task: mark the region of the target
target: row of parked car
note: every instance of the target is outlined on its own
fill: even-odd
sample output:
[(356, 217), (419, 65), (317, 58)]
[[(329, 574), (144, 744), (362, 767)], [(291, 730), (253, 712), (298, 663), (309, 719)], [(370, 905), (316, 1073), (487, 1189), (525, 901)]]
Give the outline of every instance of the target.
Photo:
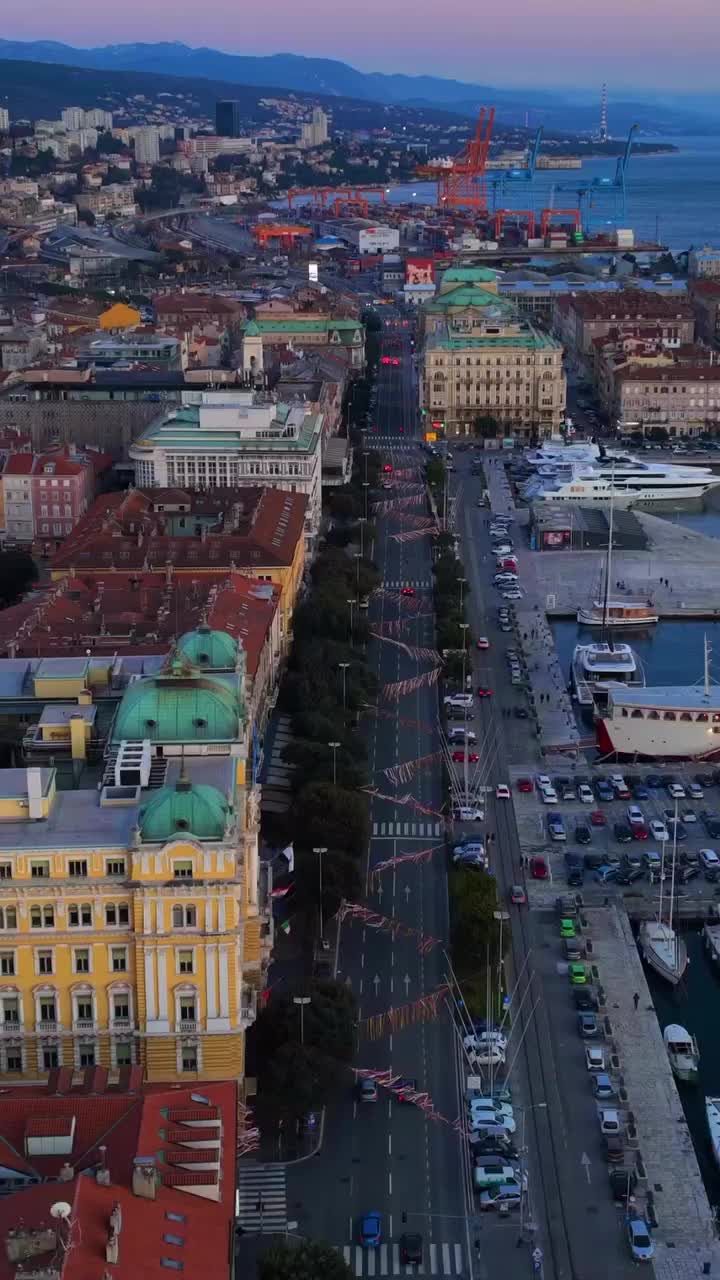
[(556, 901), (563, 958), (568, 961), (568, 978), (579, 1037), (584, 1044), (584, 1064), (589, 1076), (591, 1095), (596, 1104), (599, 1129), (607, 1163), (610, 1191), (613, 1198), (625, 1207), (625, 1232), (629, 1250), (636, 1263), (650, 1262), (655, 1253), (650, 1227), (645, 1217), (637, 1211), (634, 1195), (638, 1184), (637, 1161), (628, 1144), (628, 1133), (624, 1115), (625, 1098), (617, 1081), (618, 1063), (604, 1042), (606, 1025), (602, 1013), (606, 998), (601, 985), (592, 981), (593, 969), (587, 962), (587, 949), (581, 916), (581, 900), (575, 895), (562, 895)]

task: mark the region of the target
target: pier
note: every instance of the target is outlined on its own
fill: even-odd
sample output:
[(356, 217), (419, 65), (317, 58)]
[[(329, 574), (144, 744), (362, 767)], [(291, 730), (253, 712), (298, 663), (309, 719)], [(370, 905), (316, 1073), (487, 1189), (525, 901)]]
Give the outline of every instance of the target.
[[(588, 936), (592, 941), (592, 965), (605, 992), (606, 1041), (611, 1049), (627, 1128), (628, 1154), (635, 1162), (638, 1174), (637, 1205), (654, 1222), (653, 1235), (655, 1246), (654, 1270), (657, 1280), (686, 1280), (706, 1274), (717, 1275), (720, 1268), (720, 1246), (716, 1238), (714, 1216), (702, 1180), (690, 1134), (669, 1062), (642, 964), (627, 915), (621, 908), (584, 908)], [(637, 1010), (632, 999), (636, 992), (640, 997)]]

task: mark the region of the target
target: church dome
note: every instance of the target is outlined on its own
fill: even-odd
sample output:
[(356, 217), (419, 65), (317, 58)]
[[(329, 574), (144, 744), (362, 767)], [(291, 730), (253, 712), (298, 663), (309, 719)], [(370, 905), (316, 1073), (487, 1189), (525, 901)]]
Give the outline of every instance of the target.
[(201, 670), (233, 670), (236, 664), (238, 649), (238, 642), (226, 632), (212, 629), (206, 625), (200, 625), (195, 630), (182, 634), (177, 643), (177, 649), (185, 659)]
[(181, 777), (175, 785), (161, 788), (140, 810), (139, 821), (141, 839), (150, 842), (165, 842), (184, 832), (200, 839), (221, 839), (225, 831), (229, 805), (219, 790), (211, 785), (201, 784), (194, 785), (186, 777)]

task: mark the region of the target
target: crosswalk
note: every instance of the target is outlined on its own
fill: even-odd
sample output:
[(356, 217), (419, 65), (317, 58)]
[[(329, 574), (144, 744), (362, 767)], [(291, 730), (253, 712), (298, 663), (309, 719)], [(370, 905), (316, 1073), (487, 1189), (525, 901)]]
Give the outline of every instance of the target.
[(236, 1201), (236, 1217), (239, 1224), (244, 1230), (259, 1234), (267, 1234), (287, 1231), (287, 1200), (285, 1167), (281, 1165), (266, 1165), (241, 1161), (238, 1166)]
[(399, 580), (384, 580), (382, 585), (385, 590), (399, 589), (408, 586), (418, 590), (430, 590), (432, 586), (431, 580), (427, 578), (421, 579), (406, 578)]
[(419, 1265), (403, 1264), (400, 1258), (400, 1248), (398, 1244), (383, 1244), (375, 1249), (364, 1249), (357, 1245), (347, 1245), (343, 1247), (344, 1260), (356, 1277), (412, 1275), (445, 1276), (463, 1276), (464, 1251), (461, 1243), (443, 1243), (429, 1242), (424, 1245), (423, 1260)]
[(393, 838), (432, 837), (439, 838), (443, 833), (443, 824), (437, 821), (433, 822), (393, 821), (383, 822), (373, 822), (372, 836), (376, 838), (389, 837)]

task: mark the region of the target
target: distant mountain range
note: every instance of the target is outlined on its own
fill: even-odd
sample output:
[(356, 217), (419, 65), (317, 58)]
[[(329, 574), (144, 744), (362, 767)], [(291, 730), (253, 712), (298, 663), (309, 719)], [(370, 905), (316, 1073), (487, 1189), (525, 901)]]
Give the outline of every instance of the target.
[[(496, 104), (498, 120), (506, 124), (538, 126), (541, 122), (549, 129), (581, 134), (598, 128), (599, 104), (576, 93), (555, 93), (531, 88), (511, 90), (424, 75), (416, 77), (398, 74), (364, 73), (341, 61), (281, 53), (266, 57), (230, 54), (208, 48), (194, 48), (175, 42), (121, 44), (82, 49), (51, 41), (22, 42), (0, 39), (0, 58), (97, 70), (106, 70), (200, 78), (249, 87), (289, 90), (308, 95), (348, 98), (387, 105), (442, 110), (465, 116), (475, 115), (480, 104)], [(720, 130), (720, 99), (706, 95), (696, 101), (661, 98), (639, 101), (610, 101), (610, 127), (617, 134), (626, 132), (632, 123), (638, 123), (642, 131), (656, 136), (695, 133), (713, 133)], [(0, 102), (4, 84), (0, 77)]]

